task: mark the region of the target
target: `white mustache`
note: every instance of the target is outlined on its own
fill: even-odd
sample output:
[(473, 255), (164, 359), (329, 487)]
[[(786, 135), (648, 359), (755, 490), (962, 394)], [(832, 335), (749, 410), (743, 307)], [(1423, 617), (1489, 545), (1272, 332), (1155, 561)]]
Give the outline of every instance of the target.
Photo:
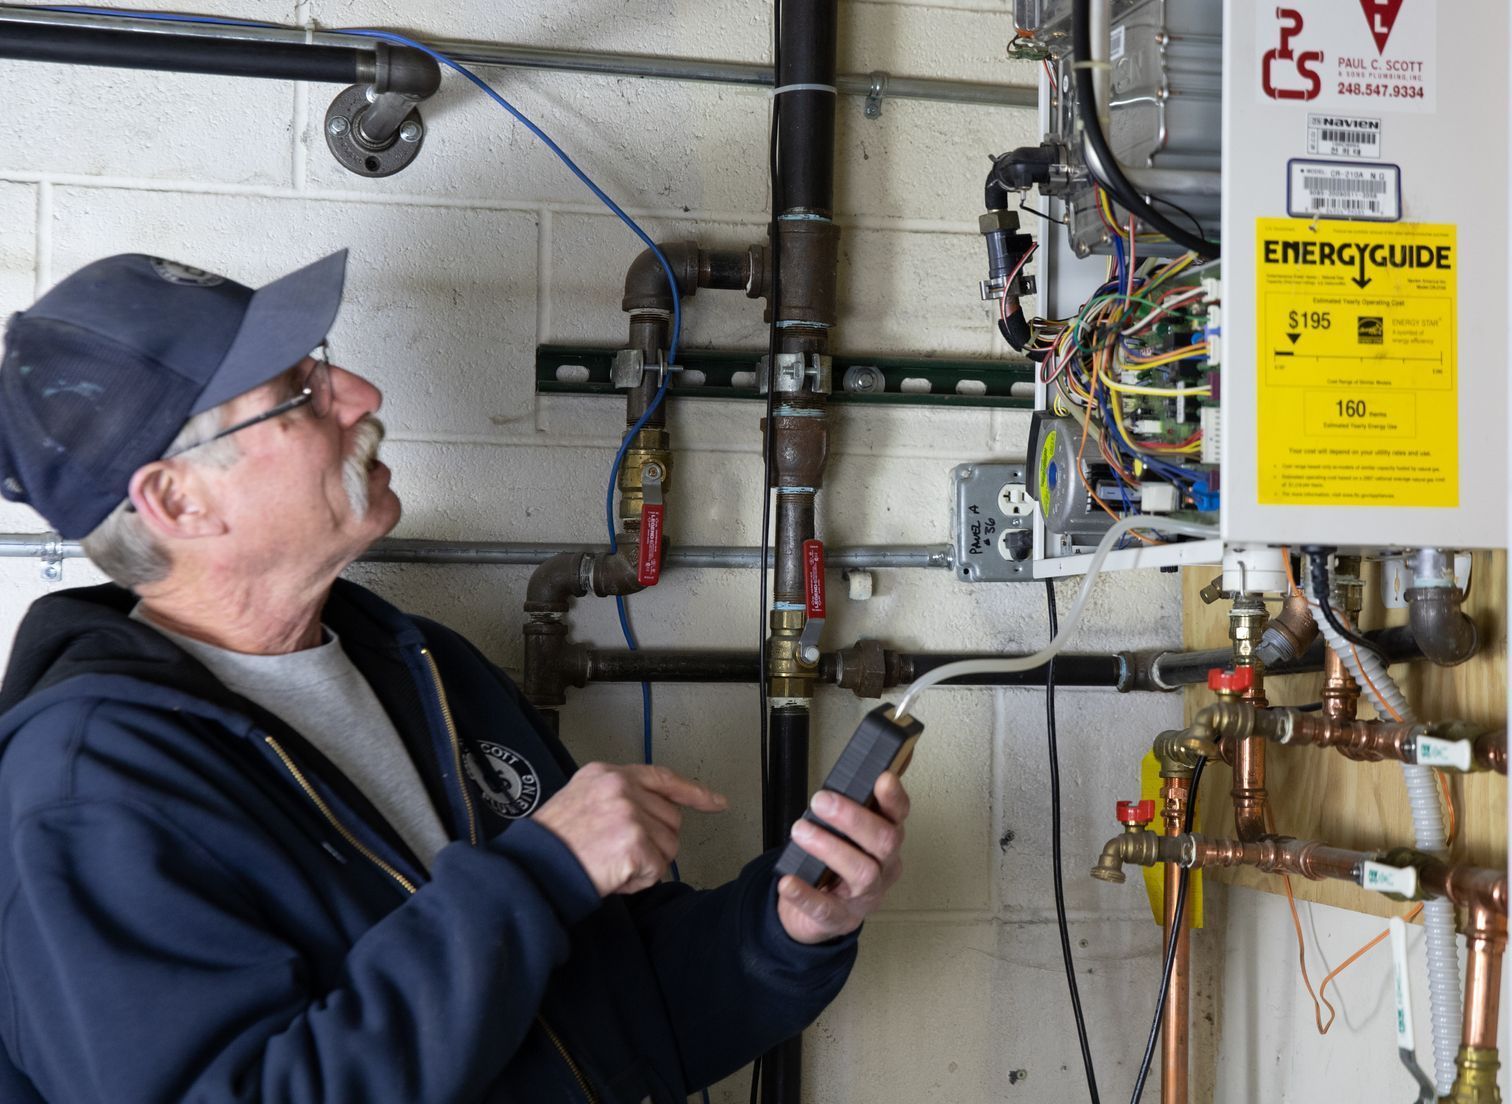
[(385, 432), (383, 422), (371, 415), (366, 415), (355, 425), (352, 452), (343, 464), (343, 485), (354, 515), (359, 520), (365, 517), (369, 507), (368, 492), (368, 470), (377, 457)]

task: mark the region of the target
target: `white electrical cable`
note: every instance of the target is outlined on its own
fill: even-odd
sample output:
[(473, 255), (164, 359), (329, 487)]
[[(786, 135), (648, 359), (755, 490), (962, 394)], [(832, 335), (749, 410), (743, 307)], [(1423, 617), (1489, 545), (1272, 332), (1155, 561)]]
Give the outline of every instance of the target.
[(966, 675), (1021, 672), (1042, 666), (1064, 649), (1076, 630), (1087, 603), (1092, 586), (1114, 544), (1126, 533), (1136, 528), (1157, 529), (1161, 532), (1206, 538), (1218, 537), (1216, 527), (1170, 518), (1153, 518), (1149, 516), (1135, 516), (1116, 521), (1104, 536), (1093, 554), (1082, 586), (1059, 632), (1045, 648), (1028, 656), (966, 660), (940, 666), (924, 674), (908, 687), (895, 709), (898, 716), (906, 714), (910, 705), (923, 690), (949, 679)]
[[(1461, 1040), (1461, 987), (1454, 905), (1445, 899), (1424, 901), (1425, 949), (1428, 963), (1430, 1010), (1433, 1036), (1434, 1078), (1440, 1095), (1448, 1095), (1455, 1079), (1455, 1062)], [(1328, 624), (1315, 594), (1308, 597), (1320, 633), (1357, 683), (1370, 697), (1382, 719), (1400, 718), (1403, 723), (1416, 723), (1416, 718), (1380, 658), (1372, 651), (1355, 647)], [(1417, 764), (1402, 764), (1418, 849), (1442, 857), (1448, 853), (1443, 811), (1432, 769)]]

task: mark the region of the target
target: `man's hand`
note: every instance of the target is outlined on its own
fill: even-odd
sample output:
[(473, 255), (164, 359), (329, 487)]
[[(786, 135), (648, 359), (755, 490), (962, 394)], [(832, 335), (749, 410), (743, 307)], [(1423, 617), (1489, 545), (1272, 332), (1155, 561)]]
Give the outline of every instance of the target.
[(884, 772), (873, 789), (879, 810), (875, 812), (834, 792), (819, 790), (812, 802), (814, 813), (854, 841), (854, 845), (803, 819), (793, 826), (792, 838), (807, 852), (824, 863), (840, 880), (821, 891), (788, 874), (778, 884), (778, 917), (789, 936), (799, 943), (814, 944), (851, 933), (876, 909), (901, 873), (900, 853), (904, 838), (903, 823), (911, 806), (908, 796), (896, 774)]
[(722, 812), (729, 804), (725, 797), (664, 767), (638, 765), (618, 766), (590, 762), (573, 775), (566, 786), (534, 813), (534, 819), (562, 839), (579, 861), (601, 896), (636, 892), (658, 882), (678, 852), (683, 806), (703, 812)]

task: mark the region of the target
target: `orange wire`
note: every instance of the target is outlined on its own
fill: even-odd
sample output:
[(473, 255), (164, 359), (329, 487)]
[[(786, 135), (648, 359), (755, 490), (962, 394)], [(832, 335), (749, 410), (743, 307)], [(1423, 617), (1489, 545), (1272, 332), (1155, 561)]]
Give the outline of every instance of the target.
[(1290, 593), (1295, 594), (1302, 594), (1294, 575), (1288, 546), (1284, 545), (1281, 548), (1285, 573)]
[[(1349, 956), (1325, 977), (1315, 993), (1307, 970), (1304, 938), (1290, 877), (1283, 874), (1283, 881), (1298, 943), (1298, 959), (1304, 985), (1314, 1005), (1316, 1027), (1320, 1035), (1327, 1035), (1337, 1017), (1337, 1011), (1326, 995), (1327, 986), (1353, 964), (1388, 937), (1389, 929), (1381, 932)], [(1457, 830), (1457, 814), (1447, 778), (1442, 771), (1435, 771), (1447, 806), (1449, 821), (1447, 839), (1452, 844)], [(1356, 646), (1352, 642), (1350, 646), (1362, 676), (1389, 713), (1399, 723), (1402, 719), (1383, 698), (1361, 663)], [(1300, 592), (1293, 574), (1288, 547), (1281, 547), (1289, 587), (1295, 592)], [(1423, 906), (1420, 902), (1403, 917), (1409, 922), (1420, 914)], [(1326, 1024), (1322, 1016), (1322, 1006), (1328, 1006), (1329, 1016)]]
[[(1326, 998), (1326, 988), (1342, 973), (1389, 936), (1389, 929), (1384, 930), (1353, 953), (1327, 975), (1315, 992), (1307, 971), (1304, 939), (1299, 915), (1289, 876), (1283, 874), (1283, 880), (1298, 943), (1299, 964), (1304, 984), (1314, 1005), (1316, 1026), (1320, 1035), (1327, 1035), (1337, 1017), (1337, 1008)], [(1419, 903), (1403, 916), (1404, 921), (1411, 921), (1421, 913), (1423, 905)], [(1323, 1021), (1322, 1006), (1327, 1006), (1329, 1013), (1327, 1023)]]

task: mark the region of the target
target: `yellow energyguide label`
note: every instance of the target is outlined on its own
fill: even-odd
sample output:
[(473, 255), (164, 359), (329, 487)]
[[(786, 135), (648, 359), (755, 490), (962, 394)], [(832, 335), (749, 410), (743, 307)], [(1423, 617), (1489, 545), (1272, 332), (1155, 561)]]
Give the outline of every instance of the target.
[(1460, 462), (1457, 353), (1457, 238), (1455, 225), (1262, 218), (1257, 223), (1258, 499), (1265, 505), (1458, 507)]

